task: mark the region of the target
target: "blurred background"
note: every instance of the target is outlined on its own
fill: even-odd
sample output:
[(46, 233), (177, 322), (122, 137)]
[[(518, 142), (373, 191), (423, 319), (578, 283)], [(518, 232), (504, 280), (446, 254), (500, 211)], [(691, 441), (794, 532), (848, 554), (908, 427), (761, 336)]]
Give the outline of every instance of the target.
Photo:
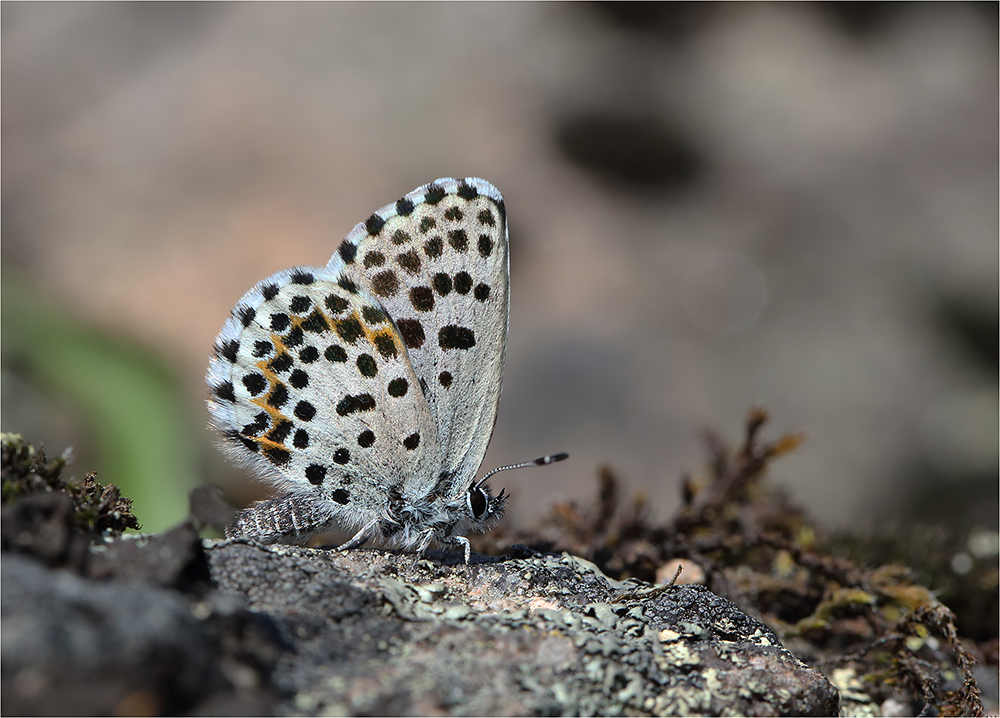
[(267, 491), (223, 460), (206, 425), (204, 372), (215, 336), (238, 298), (260, 279), (291, 265), (324, 265), (345, 234), (373, 210), (440, 176), (481, 176), (504, 192), (510, 217), (512, 306), (503, 400), (485, 468), (568, 450), (568, 462), (502, 477), (514, 496), (510, 522), (530, 524), (555, 500), (590, 497), (599, 465), (608, 464), (666, 520), (678, 504), (681, 474), (704, 472), (700, 431), (709, 426), (735, 441), (751, 404), (771, 410), (770, 436), (803, 429), (808, 441), (771, 471), (798, 502), (832, 528), (927, 521), (996, 531), (998, 516), (998, 18), (995, 4), (513, 4), (9, 3), (2, 4), (2, 425), (56, 454), (72, 445), (77, 475), (93, 470), (132, 497), (145, 530), (163, 530), (184, 518), (188, 489), (204, 481), (219, 483), (238, 505)]

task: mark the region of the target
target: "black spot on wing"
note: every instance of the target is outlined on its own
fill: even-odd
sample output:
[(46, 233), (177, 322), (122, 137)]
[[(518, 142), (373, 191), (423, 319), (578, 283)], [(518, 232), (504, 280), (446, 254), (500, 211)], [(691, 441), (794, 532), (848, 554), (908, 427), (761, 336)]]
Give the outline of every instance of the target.
[(371, 378), (377, 375), (378, 371), (378, 367), (375, 358), (367, 353), (363, 353), (358, 356), (356, 360), (356, 364), (360, 373), (367, 378)]
[(466, 232), (461, 229), (459, 229), (448, 232), (449, 243), (457, 252), (465, 252), (468, 247), (468, 237)]
[(374, 336), (374, 342), (377, 349), (383, 358), (395, 358), (398, 354), (395, 342), (390, 334), (380, 332)]
[(376, 405), (374, 398), (369, 394), (365, 393), (357, 395), (347, 395), (337, 404), (336, 411), (341, 416), (346, 416), (353, 413), (373, 410)]
[(345, 264), (349, 264), (353, 263), (357, 252), (357, 246), (351, 242), (343, 241), (339, 247), (338, 252), (342, 260)]
[(366, 323), (370, 325), (375, 325), (387, 322), (387, 318), (384, 312), (378, 308), (370, 305), (365, 305), (362, 309), (362, 315)]
[[(256, 396), (262, 392), (267, 386), (267, 382), (263, 375), (255, 372), (247, 374), (242, 377), (242, 382), (247, 390), (252, 396)], [(232, 389), (232, 385), (230, 383), (230, 390)]]
[(310, 402), (303, 400), (297, 403), (294, 410), (294, 415), (299, 419), (303, 421), (309, 421), (316, 415), (316, 409)]
[(238, 340), (231, 339), (224, 342), (220, 345), (216, 345), (215, 349), (218, 356), (231, 363), (235, 363), (240, 344)]
[(335, 294), (329, 294), (324, 301), (324, 302), (328, 309), (335, 314), (339, 314), (346, 310), (349, 306), (349, 302), (344, 298)]
[(287, 388), (283, 383), (277, 383), (267, 398), (266, 401), (268, 405), (276, 409), (280, 409), (288, 400), (289, 396)]
[(345, 349), (338, 345), (334, 344), (327, 347), (324, 353), (326, 359), (331, 362), (342, 363), (347, 361), (347, 353)]
[(420, 348), (423, 344), (425, 340), (425, 334), (422, 325), (419, 320), (413, 319), (401, 319), (396, 323), (405, 345), (409, 348)]
[(463, 295), (467, 294), (472, 289), (473, 281), (469, 273), (464, 271), (459, 271), (454, 278), (454, 290), (458, 293)]
[(420, 272), (421, 266), (421, 260), (419, 255), (416, 251), (412, 249), (397, 256), (396, 259), (397, 263), (406, 270), (409, 274), (414, 275)]
[(271, 315), (270, 327), (273, 332), (284, 332), (290, 325), (290, 321), (288, 315), (282, 312), (278, 312)]
[(404, 217), (410, 215), (414, 208), (414, 203), (405, 197), (397, 201), (395, 206), (397, 214)]
[(446, 273), (440, 272), (435, 274), (432, 280), (432, 285), (436, 292), (442, 297), (448, 295), (452, 289), (452, 278)]
[(298, 315), (304, 315), (311, 305), (311, 301), (309, 297), (302, 295), (296, 295), (290, 302), (289, 307), (292, 313)]
[(365, 227), (370, 236), (377, 236), (385, 224), (385, 220), (377, 214), (373, 214), (365, 221)]
[(293, 328), (290, 332), (283, 337), (282, 342), (288, 347), (296, 347), (302, 344), (304, 337), (302, 328), (298, 326)]
[(435, 205), (441, 201), (446, 195), (445, 190), (440, 186), (432, 183), (428, 188), (424, 198), (425, 202), (431, 205)]
[(329, 325), (325, 317), (319, 310), (314, 310), (300, 325), (301, 330), (309, 331), (315, 333), (319, 333), (329, 331)]
[(326, 467), (316, 464), (312, 464), (305, 469), (305, 475), (308, 481), (314, 485), (318, 485), (322, 483), (327, 473)]
[(240, 433), (249, 436), (256, 436), (260, 434), (269, 427), (270, 423), (269, 415), (265, 412), (259, 412), (252, 423), (247, 424), (241, 429)]
[(357, 294), (357, 287), (355, 283), (350, 279), (346, 277), (341, 277), (338, 281), (338, 285), (346, 291), (352, 294)]
[(478, 240), (478, 248), (480, 255), (484, 258), (489, 257), (492, 252), (493, 246), (493, 240), (486, 234), (480, 234)]
[(417, 311), (428, 312), (434, 308), (434, 300), (433, 293), (430, 287), (424, 286), (418, 286), (410, 289), (409, 296), (411, 304)]
[(336, 323), (336, 330), (340, 337), (346, 342), (353, 343), (364, 334), (361, 323), (355, 318), (351, 317)]
[(442, 255), (443, 249), (443, 239), (439, 236), (434, 236), (424, 244), (424, 251), (427, 256), (432, 259), (438, 258)]
[(292, 422), (281, 418), (266, 436), (267, 439), (276, 444), (284, 444), (285, 440), (293, 427)]
[[(285, 352), (283, 352), (268, 362), (268, 369), (274, 373), (281, 373), (288, 370), (292, 366), (293, 361), (290, 355)], [(244, 377), (244, 382), (246, 382), (246, 377)]]
[(398, 278), (394, 271), (390, 270), (385, 270), (375, 275), (372, 279), (372, 288), (375, 294), (382, 297), (387, 298), (395, 295), (399, 288), (399, 283)]
[(217, 399), (228, 402), (235, 402), (234, 386), (231, 381), (226, 381), (218, 385), (212, 387), (212, 392)]
[(471, 200), (477, 197), (479, 193), (477, 189), (463, 180), (459, 184), (457, 193), (462, 198), (466, 200)]
[(288, 462), (290, 458), (290, 451), (276, 447), (269, 447), (264, 449), (263, 453), (265, 457), (277, 466), (282, 466)]
[(252, 354), (256, 358), (262, 358), (273, 352), (274, 346), (270, 341), (262, 340), (256, 340)]
[(471, 329), (452, 324), (441, 328), (438, 335), (438, 343), (441, 348), (447, 350), (451, 349), (462, 350), (467, 350), (475, 346), (475, 337), (474, 333)]
[(239, 444), (248, 450), (255, 453), (259, 451), (260, 448), (257, 442), (250, 438), (242, 436), (240, 433), (234, 430), (230, 430), (223, 434), (224, 438), (230, 442)]
[(251, 307), (241, 307), (239, 310), (239, 315), (243, 328), (247, 328), (256, 316), (256, 310)]

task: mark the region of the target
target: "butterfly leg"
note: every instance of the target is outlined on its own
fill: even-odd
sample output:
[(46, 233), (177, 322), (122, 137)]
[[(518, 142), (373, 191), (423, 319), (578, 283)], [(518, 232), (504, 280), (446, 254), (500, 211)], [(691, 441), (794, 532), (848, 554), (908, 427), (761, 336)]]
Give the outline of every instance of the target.
[(420, 538), (417, 544), (416, 553), (418, 557), (423, 555), (427, 550), (432, 542), (434, 537), (434, 529), (427, 529), (420, 534)]
[(379, 523), (380, 519), (375, 519), (367, 524), (362, 528), (349, 540), (336, 549), (340, 553), (357, 547), (363, 544), (370, 536), (371, 530)]
[(429, 547), (433, 539), (434, 531), (432, 528), (421, 532), (419, 539), (416, 543), (416, 548), (414, 552), (414, 560), (411, 566), (411, 571), (415, 570), (420, 560), (423, 556), (425, 552)]
[(470, 541), (465, 536), (451, 536), (446, 539), (448, 542), (462, 546), (464, 551), (464, 562), (467, 566), (470, 563), (471, 551)]

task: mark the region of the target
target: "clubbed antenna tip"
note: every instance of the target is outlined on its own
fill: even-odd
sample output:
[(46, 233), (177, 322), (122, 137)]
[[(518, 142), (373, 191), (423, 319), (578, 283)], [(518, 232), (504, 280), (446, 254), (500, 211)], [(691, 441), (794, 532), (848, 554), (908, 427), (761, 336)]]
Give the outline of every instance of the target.
[(483, 486), (488, 479), (495, 474), (504, 471), (523, 468), (536, 465), (546, 465), (560, 461), (568, 458), (569, 454), (564, 452), (545, 456), (531, 461), (498, 467), (489, 472), (479, 480), (477, 487)]

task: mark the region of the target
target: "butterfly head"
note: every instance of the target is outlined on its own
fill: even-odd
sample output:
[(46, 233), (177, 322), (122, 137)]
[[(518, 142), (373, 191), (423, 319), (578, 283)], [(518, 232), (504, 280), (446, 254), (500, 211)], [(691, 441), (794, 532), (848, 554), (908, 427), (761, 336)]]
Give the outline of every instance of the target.
[(486, 532), (496, 524), (503, 515), (508, 496), (504, 489), (494, 496), (490, 487), (484, 480), (471, 485), (466, 494), (466, 506), (469, 524), (475, 531)]

